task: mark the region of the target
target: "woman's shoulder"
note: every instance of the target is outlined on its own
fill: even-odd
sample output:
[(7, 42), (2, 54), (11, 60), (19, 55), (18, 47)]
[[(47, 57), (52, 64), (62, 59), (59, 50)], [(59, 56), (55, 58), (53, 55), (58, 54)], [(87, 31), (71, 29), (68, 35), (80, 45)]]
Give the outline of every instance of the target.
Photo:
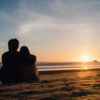
[(36, 61), (36, 56), (34, 55), (30, 55), (31, 59), (35, 61)]

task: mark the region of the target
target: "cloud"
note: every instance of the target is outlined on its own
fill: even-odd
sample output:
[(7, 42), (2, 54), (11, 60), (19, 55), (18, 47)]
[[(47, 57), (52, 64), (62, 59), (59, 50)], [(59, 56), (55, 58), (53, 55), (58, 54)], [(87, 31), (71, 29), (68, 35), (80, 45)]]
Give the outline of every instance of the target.
[[(67, 42), (65, 41), (72, 42), (70, 41), (75, 41), (79, 40), (81, 42), (86, 41), (85, 43), (87, 42), (86, 40), (86, 36), (90, 34), (95, 34), (93, 33), (95, 30), (99, 30), (99, 26), (98, 28), (99, 24), (100, 26), (99, 19), (100, 14), (99, 13), (94, 11), (92, 13), (92, 10), (96, 10), (95, 5), (99, 5), (100, 4), (96, 1), (97, 2), (91, 1), (93, 2), (87, 1), (88, 2), (77, 0), (71, 0), (73, 1), (65, 0), (41, 0), (38, 1), (34, 0), (20, 0), (20, 5), (19, 3), (18, 9), (15, 13), (11, 14), (2, 13), (2, 18), (6, 19), (14, 25), (15, 25), (15, 30), (14, 30), (17, 34), (14, 35), (18, 37), (19, 37), (21, 41), (27, 42), (29, 44), (33, 44), (33, 42), (34, 42), (40, 45), (45, 44), (50, 44), (48, 45), (54, 44), (54, 45), (61, 42), (62, 41)], [(97, 25), (98, 22), (98, 27)], [(49, 42), (44, 42), (47, 41)], [(27, 40), (28, 38), (28, 42)]]
[(73, 50), (82, 51), (89, 49), (93, 51), (94, 49), (99, 47), (100, 39), (99, 40), (100, 34), (99, 35), (100, 17), (100, 12), (99, 14), (100, 6), (100, 1), (96, 0), (47, 0), (19, 0), (19, 4), (17, 5), (18, 9), (14, 9), (10, 12), (8, 12), (0, 11), (0, 22), (2, 22), (0, 29), (1, 29), (0, 33), (2, 38), (3, 38), (1, 42), (4, 41), (4, 43), (0, 43), (0, 47), (4, 49), (1, 50), (3, 51), (6, 46), (5, 45), (5, 40), (7, 41), (9, 38), (14, 37), (18, 38), (20, 42), (22, 45), (24, 44), (30, 47), (32, 52), (34, 52), (34, 50), (40, 54), (42, 58), (43, 56), (48, 57), (46, 56), (54, 57), (54, 55), (59, 56), (60, 52), (62, 56), (62, 59), (66, 52), (66, 55), (71, 53), (73, 57), (74, 53)]

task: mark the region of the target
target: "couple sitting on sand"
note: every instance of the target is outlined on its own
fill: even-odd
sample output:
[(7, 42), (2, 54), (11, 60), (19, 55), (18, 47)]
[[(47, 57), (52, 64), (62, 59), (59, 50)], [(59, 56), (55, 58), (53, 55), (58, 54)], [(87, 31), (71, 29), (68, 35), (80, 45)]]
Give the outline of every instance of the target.
[(9, 51), (3, 54), (2, 58), (2, 62), (3, 66), (0, 71), (0, 81), (2, 81), (2, 83), (13, 83), (27, 81), (37, 81), (38, 83), (39, 79), (38, 72), (36, 66), (36, 56), (30, 54), (29, 50), (26, 46), (22, 46), (20, 49), (20, 52), (17, 52), (17, 50), (19, 46), (19, 41), (16, 39), (11, 39), (10, 41), (9, 39), (8, 45)]

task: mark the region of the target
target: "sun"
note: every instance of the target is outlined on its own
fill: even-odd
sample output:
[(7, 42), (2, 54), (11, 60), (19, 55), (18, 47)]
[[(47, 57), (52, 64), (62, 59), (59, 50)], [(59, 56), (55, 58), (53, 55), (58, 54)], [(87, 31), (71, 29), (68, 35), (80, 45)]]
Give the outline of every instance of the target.
[(83, 54), (81, 58), (82, 63), (83, 62), (87, 62), (91, 61), (91, 57), (87, 54)]

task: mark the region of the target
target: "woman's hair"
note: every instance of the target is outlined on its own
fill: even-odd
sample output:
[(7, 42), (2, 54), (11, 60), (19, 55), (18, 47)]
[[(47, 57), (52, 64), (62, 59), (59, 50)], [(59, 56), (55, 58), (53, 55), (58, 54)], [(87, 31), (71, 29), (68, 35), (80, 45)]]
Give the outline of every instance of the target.
[(23, 55), (30, 55), (30, 52), (27, 46), (22, 46), (20, 49), (20, 54)]

